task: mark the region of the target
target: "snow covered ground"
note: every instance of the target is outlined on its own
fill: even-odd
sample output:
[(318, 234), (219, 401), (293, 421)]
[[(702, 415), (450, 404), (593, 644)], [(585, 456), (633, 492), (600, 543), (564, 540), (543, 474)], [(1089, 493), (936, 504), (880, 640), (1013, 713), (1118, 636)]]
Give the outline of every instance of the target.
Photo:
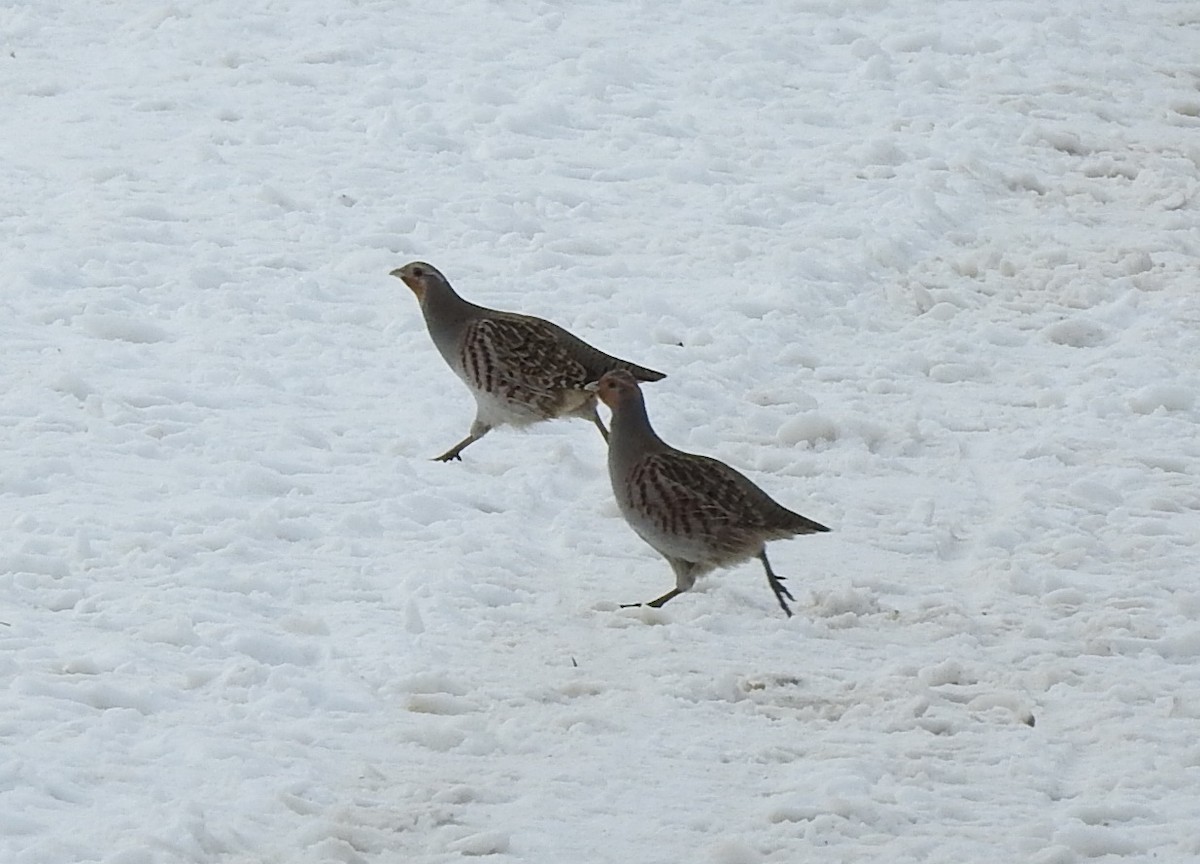
[[(403, 4), (364, 0), (105, 2), (13, 0), (0, 8), (0, 382), (0, 861), (21, 864), (204, 862), (628, 862), (1180, 862), (1200, 859), (1200, 60), (1200, 15), (1194, 2), (604, 0)], [(656, 429), (675, 446), (720, 457), (835, 533), (771, 545), (772, 560), (800, 601), (785, 620), (756, 564), (720, 573), (658, 611), (617, 607), (667, 590), (671, 571), (617, 516), (596, 431), (580, 421), (495, 432), (452, 465), (428, 461), (465, 434), (474, 406), (429, 343), (413, 296), (387, 271), (417, 257), (434, 263), (473, 301), (547, 316), (601, 347), (670, 374), (645, 390)]]

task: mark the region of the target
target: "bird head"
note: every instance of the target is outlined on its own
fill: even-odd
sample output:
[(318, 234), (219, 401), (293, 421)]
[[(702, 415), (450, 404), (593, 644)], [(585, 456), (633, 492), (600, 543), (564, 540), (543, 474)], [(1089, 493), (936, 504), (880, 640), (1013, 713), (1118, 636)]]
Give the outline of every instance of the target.
[(605, 374), (593, 385), (589, 385), (589, 389), (594, 389), (601, 401), (611, 409), (616, 410), (618, 404), (631, 400), (640, 400), (640, 391), (636, 378), (628, 371), (619, 369), (611, 371)]
[(407, 264), (390, 272), (391, 275), (400, 279), (413, 291), (419, 301), (423, 301), (427, 290), (432, 286), (445, 281), (441, 273), (435, 268), (425, 262), (415, 261)]

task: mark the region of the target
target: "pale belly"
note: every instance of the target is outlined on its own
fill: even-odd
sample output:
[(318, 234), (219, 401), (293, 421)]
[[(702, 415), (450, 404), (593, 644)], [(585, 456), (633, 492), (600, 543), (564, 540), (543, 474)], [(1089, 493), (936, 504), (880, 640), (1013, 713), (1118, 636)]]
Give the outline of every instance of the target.
[(477, 419), (491, 426), (503, 425), (524, 426), (545, 420), (568, 416), (590, 416), (590, 407), (594, 398), (590, 392), (571, 390), (561, 390), (550, 394), (511, 388), (506, 392), (496, 393), (478, 389), (467, 381), (475, 398), (477, 406)]
[(675, 558), (699, 564), (718, 566), (729, 558), (728, 553), (714, 545), (710, 537), (665, 532), (655, 520), (636, 510), (625, 502), (618, 502), (620, 509), (634, 532), (659, 553), (668, 558)]
[(536, 405), (499, 395), (473, 389), (477, 407), (477, 420), (490, 426), (509, 425), (520, 427), (548, 419), (548, 415)]

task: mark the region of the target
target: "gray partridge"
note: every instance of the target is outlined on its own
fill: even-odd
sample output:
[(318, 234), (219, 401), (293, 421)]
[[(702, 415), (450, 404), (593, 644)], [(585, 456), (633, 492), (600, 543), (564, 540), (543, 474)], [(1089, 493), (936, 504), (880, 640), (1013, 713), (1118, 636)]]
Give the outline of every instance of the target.
[(831, 530), (780, 505), (741, 473), (716, 459), (680, 451), (663, 442), (651, 427), (637, 379), (621, 370), (606, 373), (594, 388), (612, 412), (608, 457), (609, 474), (618, 506), (632, 530), (666, 559), (676, 574), (676, 587), (647, 604), (656, 608), (691, 588), (700, 575), (755, 557), (763, 563), (769, 584), (787, 616), (793, 615), (786, 600), (795, 600), (771, 567), (764, 548), (767, 541)]
[(489, 309), (463, 299), (436, 268), (424, 262), (412, 262), (390, 272), (409, 286), (419, 301), (433, 343), (454, 372), (464, 381), (476, 399), (477, 411), (468, 436), (437, 458), (437, 462), (459, 459), (461, 451), (500, 425), (522, 426), (559, 417), (578, 417), (592, 421), (607, 441), (609, 435), (596, 410), (596, 394), (585, 386), (594, 383), (606, 372), (621, 369), (638, 381), (658, 381), (665, 374), (607, 355), (557, 325), (537, 317)]

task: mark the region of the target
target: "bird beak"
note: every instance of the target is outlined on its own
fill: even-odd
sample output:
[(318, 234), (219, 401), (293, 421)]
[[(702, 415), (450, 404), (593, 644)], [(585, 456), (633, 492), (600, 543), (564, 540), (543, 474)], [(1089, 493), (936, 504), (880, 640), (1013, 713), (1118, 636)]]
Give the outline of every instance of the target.
[(423, 300), (424, 290), (424, 285), (419, 281), (411, 277), (405, 272), (403, 268), (398, 268), (390, 271), (389, 275), (400, 279), (406, 284), (419, 300)]
[(599, 385), (599, 381), (594, 381), (584, 385), (583, 388), (586, 391), (594, 393), (598, 391)]

